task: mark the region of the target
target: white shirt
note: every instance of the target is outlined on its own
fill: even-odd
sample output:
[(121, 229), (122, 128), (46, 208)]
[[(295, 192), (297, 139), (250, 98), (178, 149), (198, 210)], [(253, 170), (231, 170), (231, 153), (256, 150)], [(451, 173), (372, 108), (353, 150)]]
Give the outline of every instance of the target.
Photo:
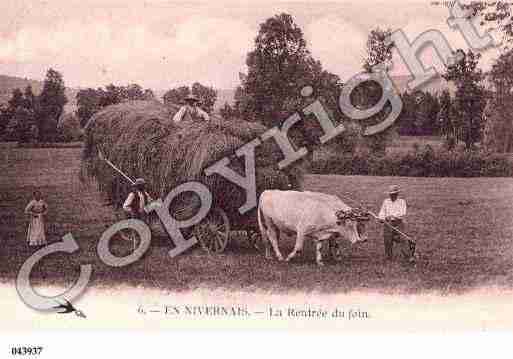
[(406, 203), (404, 199), (398, 198), (393, 202), (390, 198), (386, 198), (383, 203), (380, 211), (378, 217), (383, 220), (390, 216), (393, 216), (397, 218), (403, 218), (406, 214)]
[[(128, 196), (123, 205), (123, 209), (127, 212), (131, 212), (131, 204), (135, 197), (134, 192), (131, 192)], [(137, 191), (137, 192), (139, 199), (139, 206), (140, 212), (144, 211), (144, 208), (146, 205), (144, 196), (141, 191)], [(146, 193), (149, 202), (151, 202), (151, 197)]]
[(196, 115), (202, 117), (205, 121), (209, 121), (209, 115), (204, 111), (201, 108), (187, 105), (181, 107), (179, 111), (175, 114), (173, 118), (173, 122), (178, 122), (182, 121), (183, 118), (187, 111), (191, 111), (192, 112), (196, 111)]

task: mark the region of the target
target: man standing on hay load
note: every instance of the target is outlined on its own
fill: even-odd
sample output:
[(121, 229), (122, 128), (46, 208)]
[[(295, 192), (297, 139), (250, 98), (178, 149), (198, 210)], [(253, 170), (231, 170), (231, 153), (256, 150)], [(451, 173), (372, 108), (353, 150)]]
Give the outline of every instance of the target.
[(196, 96), (192, 95), (188, 95), (185, 99), (185, 105), (181, 107), (179, 111), (175, 115), (173, 118), (173, 122), (177, 123), (183, 120), (194, 120), (209, 121), (209, 115), (198, 106), (200, 101)]
[(123, 208), (130, 218), (138, 219), (143, 221), (147, 224), (149, 222), (147, 213), (144, 211), (144, 207), (153, 200), (146, 190), (146, 183), (144, 179), (138, 177), (132, 185), (133, 189), (129, 194), (124, 203)]
[(390, 198), (385, 199), (378, 216), (381, 222), (384, 223), (384, 241), (386, 261), (391, 261), (393, 258), (393, 244), (398, 243), (404, 260), (409, 264), (415, 264), (414, 254), (408, 239), (403, 237), (398, 231), (394, 230), (395, 228), (403, 233), (404, 227), (404, 218), (406, 215), (406, 203), (404, 199), (398, 198), (400, 190), (399, 186), (395, 185), (390, 186), (388, 193)]

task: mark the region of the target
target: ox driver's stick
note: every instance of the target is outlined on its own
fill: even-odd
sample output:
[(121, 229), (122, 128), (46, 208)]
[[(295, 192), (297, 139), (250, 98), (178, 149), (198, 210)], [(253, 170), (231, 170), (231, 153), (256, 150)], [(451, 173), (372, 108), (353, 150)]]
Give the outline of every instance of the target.
[[(390, 228), (406, 238), (410, 241), (414, 243), (417, 241), (410, 236), (401, 231), (397, 228), (393, 226), (388, 222), (385, 220), (384, 219), (383, 223)], [(376, 220), (381, 221), (381, 219), (374, 213), (370, 211), (367, 211), (370, 215), (376, 219)]]
[[(416, 244), (416, 240), (410, 236), (401, 231), (397, 228), (395, 227), (385, 220), (383, 222), (385, 225), (393, 230), (406, 238), (410, 241)], [(345, 195), (346, 196), (339, 196), (346, 200), (348, 200), (359, 206), (362, 206), (357, 201)], [(381, 220), (374, 212), (367, 210), (365, 211), (368, 213), (374, 218), (379, 221), (381, 221)]]

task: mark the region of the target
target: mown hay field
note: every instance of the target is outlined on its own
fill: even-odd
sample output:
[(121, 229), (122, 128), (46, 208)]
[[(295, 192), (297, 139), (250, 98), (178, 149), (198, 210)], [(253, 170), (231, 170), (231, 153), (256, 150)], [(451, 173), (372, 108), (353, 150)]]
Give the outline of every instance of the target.
[[(315, 264), (313, 247), (307, 243), (304, 255), (299, 261), (290, 264), (267, 260), (248, 245), (243, 237), (235, 238), (224, 254), (210, 255), (195, 249), (176, 258), (170, 258), (167, 253), (170, 247), (166, 238), (153, 238), (149, 251), (139, 262), (120, 268), (111, 268), (101, 262), (96, 253), (96, 246), (104, 229), (114, 223), (116, 216), (109, 207), (105, 207), (96, 189), (78, 181), (80, 162), (80, 149), (28, 149), (4, 148), (0, 155), (0, 281), (12, 282), (22, 264), (33, 252), (24, 242), (27, 223), (23, 210), (30, 199), (33, 190), (40, 189), (50, 208), (47, 232), (50, 241), (58, 241), (64, 234), (71, 232), (81, 249), (72, 255), (57, 253), (49, 256), (39, 264), (33, 274), (33, 281), (40, 284), (70, 284), (77, 278), (79, 264), (93, 264), (93, 285), (110, 287), (118, 285), (148, 286), (180, 291), (198, 288), (215, 288), (253, 290), (268, 290), (273, 292), (298, 291), (346, 292), (356, 290), (409, 293), (426, 292), (447, 293), (462, 292), (478, 287), (494, 286), (512, 288), (513, 281), (513, 178), (479, 178), (465, 179), (344, 176), (306, 176), (305, 188), (311, 190), (341, 195), (349, 194), (377, 212), (386, 188), (393, 183), (401, 185), (409, 205), (408, 232), (418, 240), (419, 259), (416, 268), (403, 267), (399, 261), (385, 265), (380, 225), (372, 221), (368, 226), (369, 242), (348, 249), (341, 263), (330, 263), (319, 269)], [(293, 239), (289, 238), (281, 243), (282, 252), (287, 253), (293, 248)], [(129, 250), (127, 243), (119, 241), (112, 248), (120, 253)]]

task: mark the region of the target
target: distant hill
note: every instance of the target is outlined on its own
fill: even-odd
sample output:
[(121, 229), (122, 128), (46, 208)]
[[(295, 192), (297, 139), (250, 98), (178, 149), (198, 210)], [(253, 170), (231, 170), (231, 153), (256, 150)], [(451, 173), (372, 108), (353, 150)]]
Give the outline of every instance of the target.
[[(12, 91), (17, 88), (19, 88), (23, 91), (27, 86), (31, 86), (35, 94), (39, 94), (42, 90), (43, 86), (43, 82), (24, 78), (2, 75), (0, 75), (0, 103), (7, 103), (11, 97)], [(76, 95), (79, 89), (71, 88), (66, 88), (65, 94), (69, 102), (65, 105), (64, 110), (67, 113), (73, 112), (77, 109), (76, 99)]]
[[(0, 103), (7, 103), (11, 96), (12, 91), (16, 88), (19, 88), (23, 91), (27, 85), (31, 85), (35, 94), (39, 94), (43, 87), (43, 82), (24, 78), (2, 75), (0, 75)], [(430, 82), (420, 90), (432, 92), (433, 93), (441, 93), (444, 89), (448, 88), (453, 95), (455, 91), (454, 85), (443, 80), (445, 79), (439, 78)], [(219, 109), (223, 107), (225, 103), (234, 104), (235, 89), (217, 89), (217, 100), (214, 106), (215, 111), (219, 111)], [(66, 95), (68, 102), (64, 109), (67, 114), (73, 112), (77, 109), (76, 96), (80, 88), (66, 88)], [(409, 76), (396, 76), (392, 78), (400, 93), (406, 91), (408, 81), (413, 77)], [(155, 90), (155, 95), (161, 100), (166, 90)]]

